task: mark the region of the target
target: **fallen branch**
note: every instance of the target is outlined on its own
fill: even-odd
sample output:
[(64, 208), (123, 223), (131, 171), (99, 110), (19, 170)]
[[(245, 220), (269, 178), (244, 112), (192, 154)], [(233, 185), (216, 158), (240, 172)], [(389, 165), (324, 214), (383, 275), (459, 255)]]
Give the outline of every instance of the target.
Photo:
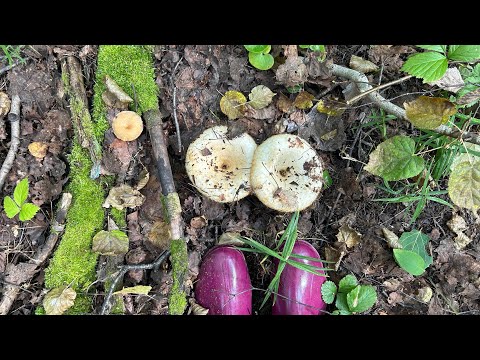
[(50, 228), (50, 233), (44, 244), (38, 249), (34, 255), (28, 262), (22, 263), (16, 265), (8, 264), (6, 272), (5, 281), (4, 295), (0, 304), (0, 315), (5, 315), (9, 312), (19, 293), (22, 288), (22, 285), (31, 280), (38, 271), (41, 264), (49, 257), (55, 246), (64, 228), (63, 224), (65, 220), (67, 212), (71, 204), (72, 196), (70, 193), (63, 193), (58, 206), (55, 217)]
[[(387, 100), (375, 91), (369, 92), (372, 88), (368, 81), (368, 78), (363, 74), (357, 71), (341, 66), (334, 64), (327, 65), (332, 72), (333, 75), (347, 79), (355, 83), (361, 94), (368, 92), (367, 98), (372, 102), (388, 113), (393, 115), (400, 119), (408, 121), (405, 110)], [(444, 135), (462, 140), (468, 142), (480, 145), (480, 135), (474, 133), (462, 131), (454, 128), (451, 128), (445, 125), (442, 125), (431, 131)]]
[(110, 284), (109, 290), (104, 300), (100, 313), (100, 315), (105, 315), (109, 311), (110, 303), (111, 298), (118, 283), (128, 271), (133, 270), (142, 270), (155, 269), (159, 267), (165, 260), (170, 254), (170, 250), (166, 250), (152, 263), (146, 264), (142, 264), (126, 265), (122, 266), (116, 275), (111, 285)]
[(12, 97), (10, 112), (8, 115), (8, 119), (11, 125), (11, 141), (9, 150), (2, 166), (0, 170), (0, 191), (2, 190), (6, 177), (10, 170), (13, 165), (15, 158), (20, 142), (20, 98), (17, 94)]
[(75, 125), (74, 127), (79, 144), (84, 148), (88, 148), (93, 165), (91, 169), (90, 178), (95, 179), (100, 175), (100, 165), (102, 154), (102, 149), (93, 132), (93, 124), (89, 110), (87, 97), (83, 80), (82, 68), (78, 60), (72, 56), (68, 56), (61, 61), (62, 77), (64, 80), (64, 85), (67, 93), (70, 98), (70, 103), (72, 116), (72, 120)]
[(179, 315), (183, 314), (187, 304), (184, 288), (184, 279), (188, 269), (188, 259), (186, 242), (184, 238), (183, 225), (183, 221), (181, 215), (181, 206), (179, 197), (176, 191), (169, 159), (167, 148), (164, 137), (161, 114), (158, 109), (145, 111), (144, 116), (146, 122), (146, 126), (149, 133), (154, 157), (157, 165), (157, 169), (163, 195), (162, 199), (167, 220), (170, 224), (171, 240), (170, 246), (173, 277), (173, 284), (169, 298), (169, 313), (172, 315)]
[(173, 108), (174, 122), (176, 130), (179, 153), (183, 152), (182, 151), (182, 146), (180, 130), (177, 116), (176, 105), (176, 89), (174, 77), (175, 77), (175, 73), (179, 65), (183, 59), (183, 55), (177, 63), (172, 72), (171, 79), (173, 90)]

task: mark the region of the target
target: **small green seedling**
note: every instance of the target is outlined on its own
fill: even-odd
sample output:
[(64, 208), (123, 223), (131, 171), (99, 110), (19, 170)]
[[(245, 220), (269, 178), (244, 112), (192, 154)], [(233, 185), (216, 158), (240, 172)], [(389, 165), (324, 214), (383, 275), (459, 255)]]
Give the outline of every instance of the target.
[(433, 258), (426, 252), (426, 246), (430, 240), (428, 236), (417, 230), (414, 230), (410, 232), (404, 232), (399, 239), (398, 242), (402, 248), (393, 249), (394, 258), (401, 268), (414, 276), (421, 275), (425, 272), (426, 268), (432, 264)]
[(304, 49), (308, 49), (314, 52), (315, 53), (319, 53), (319, 55), (318, 60), (322, 62), (325, 60), (326, 56), (326, 52), (325, 45), (299, 45), (300, 48)]
[(0, 45), (0, 49), (3, 53), (8, 62), (8, 65), (14, 65), (16, 59), (20, 64), (26, 64), (26, 60), (21, 56), (21, 50), (22, 46), (4, 45)]
[(431, 82), (440, 79), (444, 75), (447, 70), (449, 60), (461, 62), (470, 62), (478, 60), (480, 57), (480, 45), (418, 45), (418, 47), (429, 51), (411, 55), (404, 64), (401, 69), (409, 74), (422, 79), (425, 82)]
[(267, 70), (271, 68), (274, 64), (274, 60), (273, 55), (269, 54), (271, 50), (271, 45), (244, 45), (248, 52), (248, 56), (250, 64), (256, 68), (260, 70)]
[(19, 213), (19, 221), (27, 221), (33, 218), (40, 208), (34, 204), (26, 202), (28, 196), (29, 188), (28, 179), (24, 178), (15, 187), (13, 195), (13, 199), (9, 196), (5, 196), (3, 205), (5, 212), (8, 218), (12, 218)]
[(358, 285), (358, 281), (354, 275), (348, 274), (339, 281), (338, 287), (333, 281), (326, 281), (322, 286), (321, 291), (323, 301), (328, 304), (332, 304), (336, 298), (335, 304), (336, 308), (332, 313), (334, 315), (349, 315), (363, 312), (371, 308), (376, 302), (377, 298), (376, 287), (369, 285)]

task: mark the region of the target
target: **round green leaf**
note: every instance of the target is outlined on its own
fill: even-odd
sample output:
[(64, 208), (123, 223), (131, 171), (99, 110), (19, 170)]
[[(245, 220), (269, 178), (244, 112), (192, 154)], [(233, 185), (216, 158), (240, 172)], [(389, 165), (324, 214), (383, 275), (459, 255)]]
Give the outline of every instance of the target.
[(398, 241), (402, 245), (402, 249), (412, 251), (416, 253), (421, 256), (425, 264), (425, 268), (432, 264), (433, 259), (426, 251), (426, 247), (428, 243), (429, 239), (428, 235), (424, 234), (418, 230), (414, 230), (409, 232), (404, 232), (401, 236)]
[(339, 285), (339, 292), (344, 293), (348, 293), (355, 288), (358, 284), (357, 280), (355, 276), (351, 274), (348, 274), (340, 280)]
[(328, 304), (332, 304), (334, 300), (335, 296), (337, 292), (337, 287), (333, 281), (327, 281), (322, 285), (321, 289), (321, 293), (323, 301)]
[(377, 296), (375, 287), (370, 285), (359, 285), (347, 294), (347, 303), (350, 311), (358, 313), (365, 311), (371, 308), (375, 303), (377, 299)]
[(271, 68), (273, 66), (274, 62), (274, 58), (270, 54), (266, 53), (257, 53), (249, 52), (249, 62), (256, 68), (260, 70), (267, 70)]
[(411, 75), (424, 79), (424, 83), (434, 81), (440, 79), (445, 73), (448, 67), (448, 61), (446, 57), (442, 54), (437, 52), (424, 52), (409, 57), (402, 67), (401, 70), (406, 72)]
[(476, 211), (480, 208), (480, 157), (469, 154), (461, 154), (456, 157), (451, 167), (451, 173), (448, 184), (448, 193), (453, 202), (458, 206)]
[(425, 269), (425, 263), (421, 256), (416, 253), (412, 251), (401, 249), (393, 249), (394, 258), (402, 269), (413, 275), (420, 275), (424, 273)]
[(267, 53), (270, 51), (271, 47), (270, 45), (244, 45), (244, 46), (249, 52), (256, 53)]
[(400, 180), (410, 178), (419, 174), (424, 168), (424, 159), (418, 156), (414, 155), (415, 148), (415, 144), (414, 140), (407, 136), (399, 135), (386, 140), (377, 146), (375, 150), (370, 153), (369, 162), (363, 169), (375, 175), (383, 177), (387, 181)]

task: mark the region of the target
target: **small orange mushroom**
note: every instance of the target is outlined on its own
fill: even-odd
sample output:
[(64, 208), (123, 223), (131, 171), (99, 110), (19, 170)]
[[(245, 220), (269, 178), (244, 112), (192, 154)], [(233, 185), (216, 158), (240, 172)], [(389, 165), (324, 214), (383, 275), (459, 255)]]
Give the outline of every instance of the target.
[(143, 131), (143, 123), (141, 117), (136, 113), (132, 111), (122, 111), (116, 115), (116, 116), (113, 120), (112, 125), (113, 131), (116, 137), (121, 140), (126, 141), (131, 141), (137, 139)]

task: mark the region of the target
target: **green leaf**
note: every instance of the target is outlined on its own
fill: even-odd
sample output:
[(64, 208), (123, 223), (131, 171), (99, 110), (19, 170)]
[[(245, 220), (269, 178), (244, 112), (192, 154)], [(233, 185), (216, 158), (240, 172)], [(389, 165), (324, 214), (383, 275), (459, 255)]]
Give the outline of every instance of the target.
[(429, 256), (426, 250), (426, 247), (430, 239), (427, 235), (418, 230), (414, 230), (409, 232), (404, 232), (398, 240), (404, 250), (409, 250), (414, 252), (421, 256), (424, 261), (425, 268), (432, 264), (433, 258)]
[(334, 300), (335, 296), (337, 292), (337, 288), (336, 284), (332, 281), (327, 281), (322, 285), (321, 289), (321, 293), (323, 301), (328, 304), (332, 304)]
[(425, 263), (422, 257), (416, 253), (412, 251), (401, 249), (393, 249), (394, 258), (402, 269), (413, 275), (420, 275), (424, 273), (425, 269)]
[(337, 297), (336, 300), (335, 305), (337, 309), (350, 312), (347, 301), (347, 294), (345, 293), (337, 293)]
[(119, 230), (113, 230), (109, 231), (101, 230), (93, 237), (92, 250), (103, 255), (113, 256), (126, 254), (128, 252), (129, 244), (129, 240), (127, 235), (123, 232)]
[(370, 285), (359, 285), (347, 294), (347, 303), (349, 308), (351, 312), (355, 312), (357, 313), (365, 311), (371, 308), (375, 303), (377, 299), (377, 296), (375, 287)]
[(348, 293), (355, 288), (358, 284), (357, 280), (355, 276), (351, 274), (348, 274), (340, 280), (339, 285), (339, 292), (342, 293)]
[(454, 104), (447, 99), (436, 97), (420, 96), (410, 102), (406, 102), (403, 104), (406, 111), (406, 116), (411, 123), (418, 128), (432, 130), (443, 124), (447, 123), (452, 115), (456, 114), (457, 110)]
[(417, 45), (417, 47), (428, 50), (436, 51), (442, 53), (445, 51), (447, 46), (445, 45)]
[(24, 203), (20, 209), (19, 218), (20, 221), (27, 221), (32, 219), (39, 210), (40, 209), (37, 205), (30, 203)]
[(409, 137), (401, 135), (397, 135), (379, 144), (375, 150), (370, 154), (369, 163), (363, 168), (368, 172), (382, 177), (387, 181), (406, 179), (418, 175), (424, 168), (424, 159), (418, 156), (414, 155), (415, 147), (415, 141)]
[(437, 52), (424, 52), (409, 57), (402, 67), (401, 70), (406, 72), (411, 75), (422, 78), (424, 83), (434, 81), (440, 79), (445, 73), (448, 67), (448, 60), (444, 55)]
[(254, 53), (267, 53), (270, 51), (271, 47), (270, 45), (244, 45), (244, 46), (247, 50), (248, 51)]
[(332, 313), (332, 315), (351, 315), (352, 313), (350, 311), (342, 310), (334, 310)]
[(14, 192), (14, 199), (16, 203), (20, 206), (27, 200), (29, 188), (28, 180), (29, 179), (25, 178), (19, 182), (16, 186)]
[(471, 154), (460, 154), (454, 160), (451, 167), (451, 174), (448, 183), (448, 192), (453, 203), (460, 207), (470, 209), (475, 212), (480, 208), (480, 157), (474, 156)]
[(5, 196), (3, 204), (5, 212), (8, 218), (12, 218), (17, 214), (20, 212), (20, 208), (18, 206), (10, 196)]
[(138, 285), (136, 286), (124, 288), (121, 290), (117, 291), (113, 293), (114, 295), (119, 294), (125, 295), (126, 294), (135, 294), (148, 295), (148, 294), (152, 288), (151, 286)]
[(480, 58), (480, 45), (450, 45), (448, 49), (448, 57), (450, 60), (463, 61), (473, 61)]
[(270, 54), (266, 53), (257, 53), (249, 52), (248, 56), (250, 64), (252, 65), (256, 68), (260, 70), (267, 70), (271, 68), (273, 66), (274, 62), (274, 58)]

